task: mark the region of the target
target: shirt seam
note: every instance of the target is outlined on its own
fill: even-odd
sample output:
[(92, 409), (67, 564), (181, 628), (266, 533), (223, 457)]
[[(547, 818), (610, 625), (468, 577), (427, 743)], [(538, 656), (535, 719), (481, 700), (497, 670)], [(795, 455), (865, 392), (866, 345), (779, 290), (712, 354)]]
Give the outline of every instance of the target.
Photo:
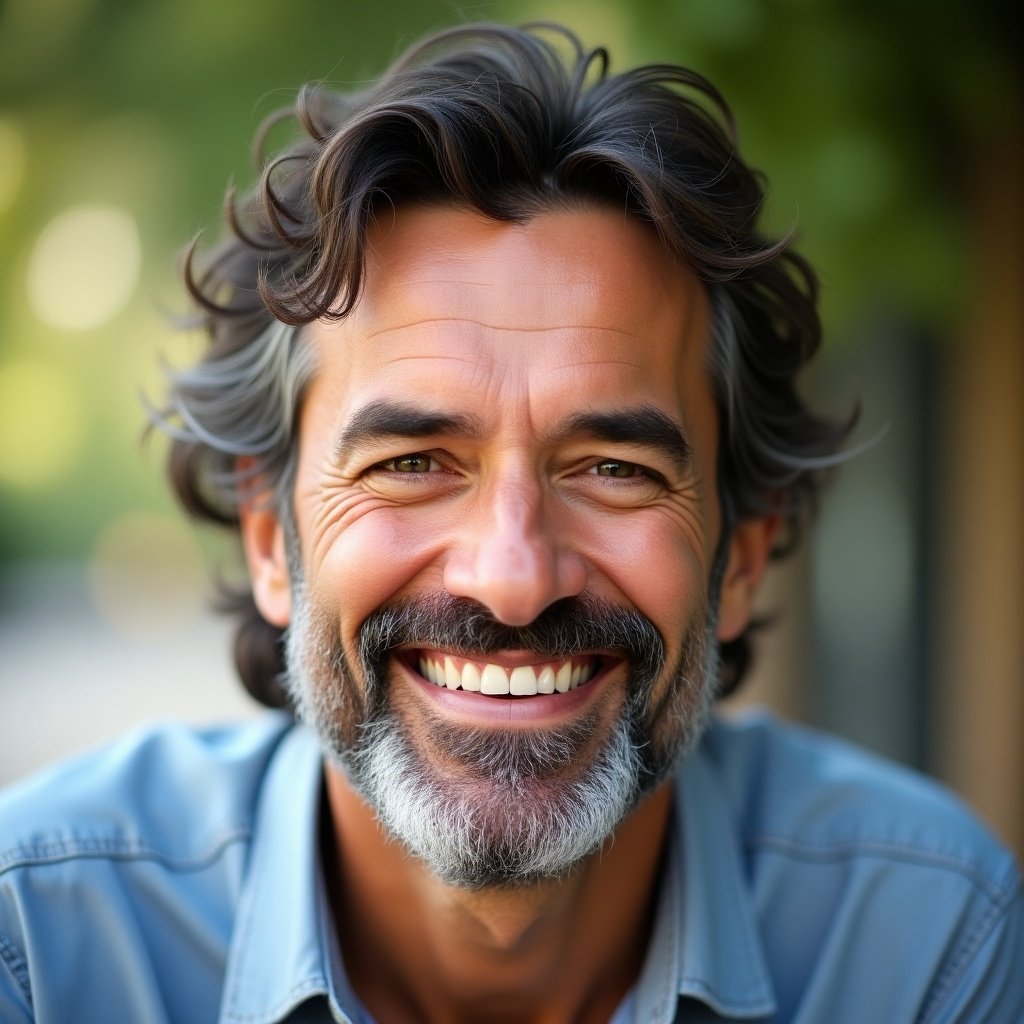
[(952, 957), (937, 979), (919, 1017), (921, 1024), (937, 1020), (955, 987), (977, 955), (979, 950), (992, 933), (999, 922), (1003, 919), (1020, 887), (1020, 879), (1008, 890), (1001, 902), (994, 903), (983, 913), (965, 938), (958, 953)]
[(211, 846), (200, 854), (186, 857), (172, 854), (145, 842), (113, 838), (64, 839), (28, 846), (13, 847), (0, 856), (0, 875), (22, 868), (38, 867), (82, 859), (145, 860), (157, 862), (168, 868), (179, 870), (190, 870), (205, 867), (216, 861), (228, 847), (236, 843), (248, 841), (251, 837), (251, 828), (237, 827), (228, 830), (216, 839)]
[(2, 935), (0, 935), (0, 955), (15, 981), (19, 985), (26, 1000), (31, 1007), (33, 1002), (30, 984), (28, 967), (27, 963), (16, 947)]
[(992, 903), (999, 904), (1015, 891), (1018, 878), (1011, 870), (1009, 879), (994, 885), (990, 874), (982, 870), (976, 863), (948, 854), (914, 845), (882, 840), (861, 840), (809, 845), (784, 835), (761, 834), (749, 837), (746, 841), (748, 846), (772, 850), (799, 858), (822, 861), (859, 856), (888, 857), (954, 871), (968, 880)]

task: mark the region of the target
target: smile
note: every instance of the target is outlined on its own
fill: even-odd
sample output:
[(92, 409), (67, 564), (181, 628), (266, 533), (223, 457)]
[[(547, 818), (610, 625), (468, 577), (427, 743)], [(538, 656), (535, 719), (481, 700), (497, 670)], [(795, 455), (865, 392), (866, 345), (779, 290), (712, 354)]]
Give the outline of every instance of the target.
[(534, 696), (540, 694), (566, 693), (587, 683), (601, 670), (603, 658), (597, 655), (578, 656), (557, 661), (506, 667), (492, 662), (471, 660), (437, 652), (431, 653), (421, 652), (415, 660), (420, 675), (441, 688), (478, 693), (490, 696)]

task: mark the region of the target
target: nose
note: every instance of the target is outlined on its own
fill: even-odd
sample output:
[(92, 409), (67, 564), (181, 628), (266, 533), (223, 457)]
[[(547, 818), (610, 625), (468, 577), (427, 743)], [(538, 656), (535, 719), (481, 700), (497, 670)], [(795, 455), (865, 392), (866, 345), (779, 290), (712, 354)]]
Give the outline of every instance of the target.
[(479, 496), (476, 512), (465, 520), (446, 563), (443, 576), (444, 586), (453, 596), (471, 598), (485, 605), (496, 619), (508, 625), (522, 626), (531, 623), (548, 606), (561, 598), (578, 595), (585, 586), (584, 560), (562, 539), (565, 524), (555, 522), (559, 517), (546, 511), (544, 494), (536, 481), (508, 481)]

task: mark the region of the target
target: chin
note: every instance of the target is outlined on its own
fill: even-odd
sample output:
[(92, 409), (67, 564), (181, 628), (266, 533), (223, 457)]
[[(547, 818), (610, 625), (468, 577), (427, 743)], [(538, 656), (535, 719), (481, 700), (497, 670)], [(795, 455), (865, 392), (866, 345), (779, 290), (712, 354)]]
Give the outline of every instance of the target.
[(376, 812), (386, 831), (443, 882), (468, 889), (535, 884), (542, 880), (566, 876), (608, 839), (642, 796), (641, 780), (648, 774), (625, 715), (583, 768), (566, 769), (576, 750), (591, 743), (586, 722), (551, 733), (515, 732), (447, 737), (449, 758), (457, 747), (458, 772), (440, 768), (411, 741), (393, 715), (371, 722), (358, 749), (343, 752), (340, 763), (348, 778)]

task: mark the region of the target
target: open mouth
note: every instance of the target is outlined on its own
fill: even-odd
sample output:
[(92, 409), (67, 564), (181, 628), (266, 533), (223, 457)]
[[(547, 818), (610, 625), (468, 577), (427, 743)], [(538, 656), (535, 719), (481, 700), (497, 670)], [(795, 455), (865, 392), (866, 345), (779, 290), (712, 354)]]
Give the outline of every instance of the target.
[(492, 696), (532, 696), (540, 694), (565, 693), (584, 685), (600, 673), (610, 659), (594, 654), (512, 667), (507, 667), (491, 662), (474, 660), (433, 652), (413, 652), (410, 664), (422, 677), (440, 687)]

